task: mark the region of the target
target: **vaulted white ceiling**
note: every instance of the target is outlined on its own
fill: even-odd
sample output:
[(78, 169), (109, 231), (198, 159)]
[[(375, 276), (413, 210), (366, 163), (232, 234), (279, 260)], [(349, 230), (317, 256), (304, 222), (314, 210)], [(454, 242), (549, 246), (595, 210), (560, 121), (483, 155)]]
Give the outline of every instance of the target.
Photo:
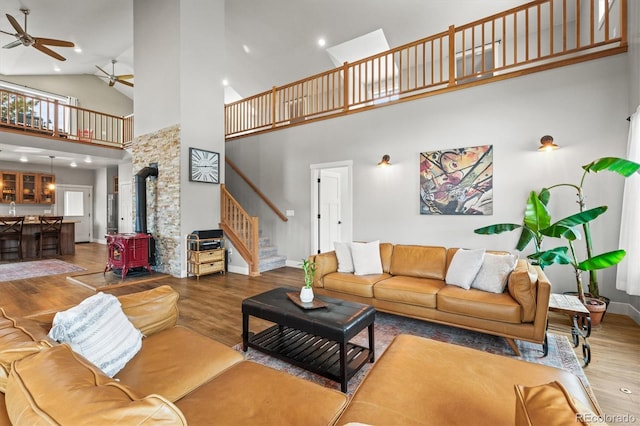
[[(451, 25), (461, 25), (528, 2), (524, 0), (399, 0), (392, 2), (385, 0), (225, 0), (226, 77), (230, 85), (243, 98), (335, 67), (326, 49), (381, 29), (391, 48), (446, 30)], [(30, 8), (27, 32), (33, 36), (67, 40), (83, 50), (77, 53), (73, 48), (51, 47), (66, 58), (64, 63), (52, 58), (33, 48), (20, 45), (10, 49), (0, 49), (0, 80), (5, 75), (102, 74), (96, 69), (97, 65), (110, 72), (112, 59), (116, 59), (115, 74), (135, 74), (133, 42), (133, 0), (1, 0), (0, 5), (0, 30), (15, 32), (4, 14), (11, 14), (22, 26), (25, 20), (20, 8)], [(13, 42), (15, 37), (0, 32), (0, 47)], [(134, 90), (117, 83), (116, 88), (134, 99)], [(317, 46), (319, 37), (327, 40), (324, 48)], [(353, 51), (341, 53), (353, 58)], [(201, 52), (214, 55), (219, 52)]]

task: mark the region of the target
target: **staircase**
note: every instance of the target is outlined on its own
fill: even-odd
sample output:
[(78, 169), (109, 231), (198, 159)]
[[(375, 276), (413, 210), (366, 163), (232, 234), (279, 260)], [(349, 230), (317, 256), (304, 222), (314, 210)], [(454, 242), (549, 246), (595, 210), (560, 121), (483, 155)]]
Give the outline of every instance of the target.
[(259, 256), (259, 260), (258, 269), (260, 273), (283, 267), (286, 265), (286, 257), (278, 254), (278, 248), (272, 245), (269, 238), (261, 235), (259, 238), (259, 246), (258, 250)]

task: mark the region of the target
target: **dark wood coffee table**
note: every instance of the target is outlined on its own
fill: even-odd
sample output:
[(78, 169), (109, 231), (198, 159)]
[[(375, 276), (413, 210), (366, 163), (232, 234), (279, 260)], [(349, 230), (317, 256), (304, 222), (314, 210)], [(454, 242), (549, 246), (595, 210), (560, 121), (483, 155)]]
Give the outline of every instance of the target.
[[(371, 306), (323, 296), (316, 296), (317, 301), (326, 302), (326, 307), (314, 309), (303, 309), (290, 300), (286, 293), (297, 291), (289, 288), (279, 288), (245, 299), (242, 303), (243, 325), (243, 352), (251, 347), (305, 369), (341, 383), (341, 392), (347, 392), (347, 383), (364, 364), (375, 361), (374, 329), (375, 309)], [(263, 319), (277, 324), (257, 334), (249, 333), (249, 316)], [(368, 327), (368, 348), (348, 342), (366, 327)]]

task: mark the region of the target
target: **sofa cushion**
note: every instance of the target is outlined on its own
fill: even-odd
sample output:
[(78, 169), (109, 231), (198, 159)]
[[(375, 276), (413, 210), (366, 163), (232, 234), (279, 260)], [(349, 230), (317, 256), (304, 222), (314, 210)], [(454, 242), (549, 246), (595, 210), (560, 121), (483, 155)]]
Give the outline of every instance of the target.
[(393, 250), (391, 262), (390, 273), (395, 276), (407, 276), (421, 278), (427, 278), (445, 280), (446, 249), (443, 247), (408, 245), (396, 245)]
[(177, 304), (179, 295), (174, 289), (167, 285), (163, 285), (149, 290), (118, 296), (123, 311), (134, 326), (145, 336), (147, 336), (168, 328), (175, 326), (179, 314)]
[(64, 344), (47, 349), (31, 356), (15, 362), (8, 381), (6, 397), (6, 404), (8, 415), (13, 424), (71, 424), (112, 425), (119, 424), (142, 425), (186, 425), (186, 420), (179, 410), (162, 396), (154, 395), (144, 396), (105, 375), (91, 363), (81, 356), (73, 352), (68, 345)]
[(437, 293), (437, 309), (440, 311), (463, 315), (471, 317), (508, 323), (513, 323), (517, 324), (521, 323), (521, 306), (507, 292), (499, 294), (482, 291), (474, 289), (466, 290), (456, 286), (447, 285)]
[(447, 270), (445, 280), (447, 284), (454, 285), (466, 289), (470, 289), (471, 285), (483, 264), (485, 253), (485, 249), (474, 249), (470, 250), (460, 249), (455, 254)]
[(226, 369), (244, 359), (242, 355), (231, 348), (184, 327), (177, 326), (162, 332), (152, 335), (144, 339), (142, 349), (114, 378), (144, 394), (160, 394), (171, 401), (175, 401), (215, 377)]
[(82, 355), (99, 368), (111, 378), (140, 350), (142, 343), (142, 335), (128, 319), (122, 310), (120, 302), (115, 296), (100, 292), (84, 300), (79, 304), (65, 311), (58, 312), (54, 318), (52, 328), (49, 333), (49, 337), (61, 343), (68, 343), (73, 350)]
[(583, 404), (573, 398), (560, 382), (555, 381), (542, 385), (528, 387), (516, 384), (514, 387), (516, 396), (516, 410), (515, 425), (520, 426), (547, 425), (598, 424), (606, 426), (600, 417)]
[(444, 281), (424, 278), (418, 278), (406, 276), (395, 276), (379, 282), (373, 287), (373, 292), (376, 299), (410, 304), (425, 307), (432, 308), (436, 308), (436, 295), (441, 288), (445, 285)]
[(500, 255), (489, 253), (485, 254), (481, 267), (472, 282), (470, 287), (476, 289), (494, 293), (502, 293), (505, 289), (509, 275), (515, 267), (518, 260), (516, 256), (510, 254)]
[(345, 242), (334, 242), (335, 253), (337, 258), (338, 264), (338, 272), (350, 273), (354, 273), (354, 267), (351, 249), (351, 243)]
[(6, 407), (5, 398), (4, 392), (0, 392), (0, 426), (11, 426), (11, 422), (8, 415)]
[(281, 426), (294, 425), (325, 425), (334, 424), (346, 405), (348, 397), (342, 393), (299, 378), (277, 370), (247, 360), (230, 368), (213, 380), (176, 402), (176, 406), (182, 411), (192, 425), (277, 425)]
[(509, 294), (522, 306), (522, 322), (534, 322), (537, 305), (537, 284), (538, 274), (535, 268), (523, 259), (521, 259), (517, 262), (516, 267), (509, 277), (508, 282), (508, 288)]
[(351, 244), (351, 249), (354, 267), (354, 275), (360, 275), (380, 274), (383, 272), (380, 251), (380, 245), (379, 241), (371, 241), (373, 242), (363, 243), (355, 242)]
[(47, 341), (37, 341), (32, 334), (22, 327), (17, 325), (16, 320), (7, 315), (4, 309), (0, 308), (0, 392), (4, 392), (11, 367), (12, 362), (52, 346)]
[(326, 275), (323, 280), (325, 289), (357, 296), (370, 298), (374, 296), (373, 289), (373, 285), (380, 281), (390, 278), (389, 274), (384, 273), (376, 275), (364, 275), (360, 276), (352, 274), (342, 273), (336, 273), (338, 272)]
[(392, 243), (380, 243), (380, 252), (382, 267), (384, 273), (390, 273), (391, 262), (394, 246)]
[(494, 425), (513, 425), (515, 420), (515, 395), (512, 386), (519, 384), (530, 386), (557, 380), (563, 384), (573, 397), (589, 406), (589, 395), (578, 377), (563, 370), (464, 347), (410, 335), (398, 335), (376, 361), (375, 366), (367, 374), (353, 396), (348, 406), (335, 425), (343, 425), (349, 422), (358, 422), (376, 425), (467, 425), (471, 424)]

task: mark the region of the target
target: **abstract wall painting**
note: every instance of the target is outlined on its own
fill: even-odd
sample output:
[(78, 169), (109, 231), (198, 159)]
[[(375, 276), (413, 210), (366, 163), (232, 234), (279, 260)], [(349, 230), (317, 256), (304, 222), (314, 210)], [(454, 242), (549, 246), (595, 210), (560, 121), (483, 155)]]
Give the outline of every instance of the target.
[(420, 213), (426, 215), (493, 215), (493, 145), (484, 145), (475, 147), (459, 148), (420, 153)]

